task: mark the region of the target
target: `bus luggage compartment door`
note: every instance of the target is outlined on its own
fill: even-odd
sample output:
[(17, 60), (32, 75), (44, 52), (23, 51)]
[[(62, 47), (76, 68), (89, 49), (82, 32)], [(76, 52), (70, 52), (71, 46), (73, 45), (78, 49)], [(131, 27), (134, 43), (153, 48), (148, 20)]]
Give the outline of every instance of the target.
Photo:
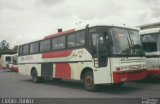
[(52, 77), (53, 75), (53, 63), (42, 63), (41, 66), (41, 76), (46, 77)]

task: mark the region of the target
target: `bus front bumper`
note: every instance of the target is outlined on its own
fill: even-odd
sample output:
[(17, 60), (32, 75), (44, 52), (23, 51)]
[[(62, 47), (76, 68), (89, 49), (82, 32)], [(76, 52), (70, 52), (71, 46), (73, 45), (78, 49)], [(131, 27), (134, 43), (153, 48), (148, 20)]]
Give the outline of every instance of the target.
[(156, 68), (158, 69), (152, 69), (148, 70), (148, 76), (160, 76), (160, 68)]
[(134, 81), (143, 79), (147, 77), (147, 70), (145, 69), (142, 69), (138, 70), (131, 70), (127, 71), (113, 72), (113, 83), (119, 83), (123, 82)]

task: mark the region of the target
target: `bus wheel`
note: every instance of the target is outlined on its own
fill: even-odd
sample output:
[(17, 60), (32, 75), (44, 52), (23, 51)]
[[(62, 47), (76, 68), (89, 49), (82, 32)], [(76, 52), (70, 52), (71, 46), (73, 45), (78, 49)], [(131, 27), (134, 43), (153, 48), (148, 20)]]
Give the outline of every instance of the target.
[(35, 84), (36, 83), (40, 82), (40, 76), (39, 78), (36, 70), (34, 70), (31, 72), (32, 80)]
[(86, 90), (89, 91), (97, 91), (98, 89), (98, 85), (96, 85), (94, 84), (93, 73), (91, 71), (87, 71), (84, 75), (83, 79), (83, 83)]

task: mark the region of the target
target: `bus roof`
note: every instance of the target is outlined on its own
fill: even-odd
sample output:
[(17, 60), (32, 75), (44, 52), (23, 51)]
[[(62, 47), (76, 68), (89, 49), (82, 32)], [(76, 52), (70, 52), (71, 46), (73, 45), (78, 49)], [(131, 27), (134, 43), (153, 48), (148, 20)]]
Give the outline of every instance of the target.
[(2, 54), (4, 55), (0, 55), (5, 57), (8, 56), (14, 56), (11, 54)]
[(68, 30), (60, 32), (46, 36), (43, 38), (46, 39), (51, 38), (62, 35), (66, 35), (64, 34), (75, 32), (75, 29), (72, 29)]
[(142, 30), (154, 28), (160, 28), (160, 22), (156, 22), (158, 23), (153, 23), (142, 25), (138, 26), (136, 26), (140, 28), (140, 30)]
[[(86, 28), (83, 27), (81, 28), (73, 29), (65, 30), (67, 31), (57, 32), (57, 33), (45, 36), (44, 39), (52, 38), (58, 36), (63, 35), (77, 31), (84, 29)], [(114, 27), (121, 28), (134, 30), (138, 31), (138, 29), (126, 27), (116, 26), (102, 25), (98, 25), (96, 26), (92, 26), (88, 28), (101, 27)]]
[(152, 29), (140, 30), (140, 35), (148, 34), (155, 33), (160, 33), (160, 28), (150, 28)]
[[(43, 40), (48, 39), (59, 36), (68, 34), (69, 33), (75, 32), (78, 31), (85, 29), (85, 27), (82, 28), (74, 29), (65, 30), (67, 31), (57, 32), (57, 33), (45, 36), (44, 38), (36, 41), (30, 42), (28, 43), (32, 43)], [(126, 27), (118, 26), (111, 25), (113, 26), (105, 25), (94, 25), (88, 28), (101, 27), (115, 27), (120, 28), (133, 30), (138, 31), (138, 29)], [(29, 44), (27, 43), (23, 44), (21, 45), (24, 45)]]

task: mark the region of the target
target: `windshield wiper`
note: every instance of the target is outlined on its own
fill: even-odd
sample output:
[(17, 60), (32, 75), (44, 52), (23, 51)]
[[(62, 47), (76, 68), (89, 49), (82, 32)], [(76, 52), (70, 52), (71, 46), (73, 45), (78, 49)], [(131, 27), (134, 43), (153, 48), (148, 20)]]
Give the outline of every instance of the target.
[(129, 43), (129, 38), (127, 36), (128, 47), (129, 45), (129, 47), (121, 52), (122, 53), (127, 53), (132, 52), (129, 50), (133, 49), (131, 47), (130, 41)]

